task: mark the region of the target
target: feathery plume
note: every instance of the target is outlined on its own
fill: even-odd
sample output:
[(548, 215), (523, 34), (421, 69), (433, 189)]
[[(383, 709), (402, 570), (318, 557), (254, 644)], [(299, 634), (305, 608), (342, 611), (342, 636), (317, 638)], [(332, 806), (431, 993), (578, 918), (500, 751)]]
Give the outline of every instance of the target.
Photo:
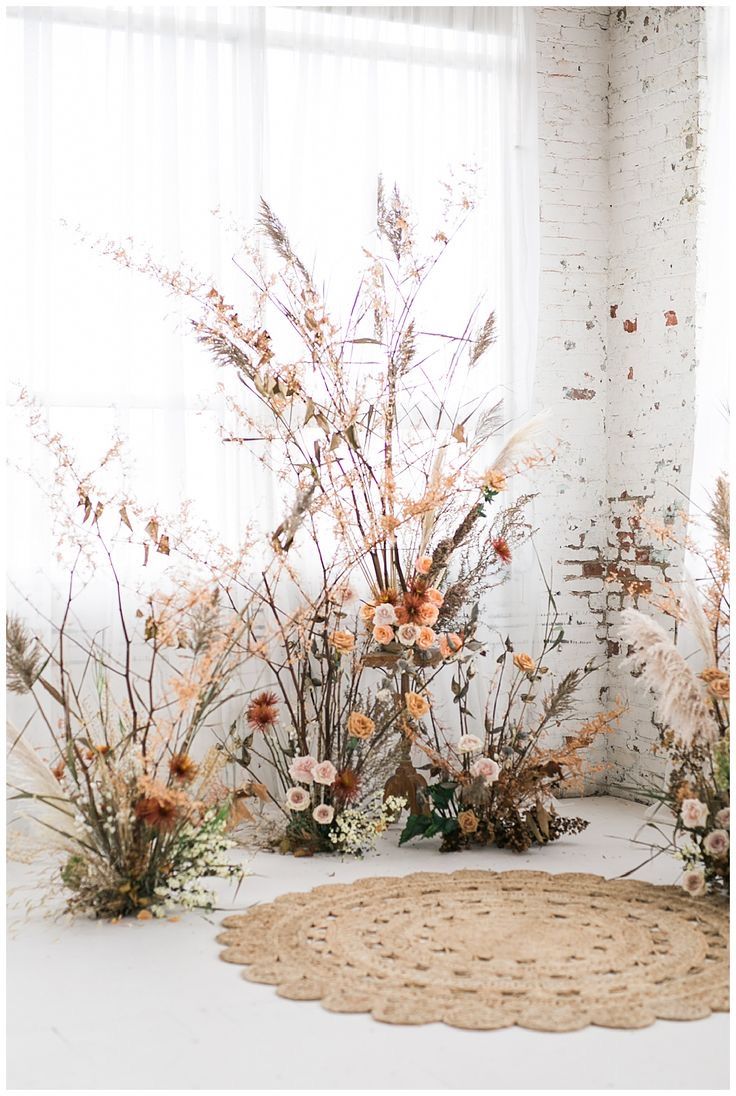
[(641, 670), (644, 681), (657, 697), (657, 715), (670, 726), (683, 745), (688, 746), (700, 740), (713, 740), (716, 736), (716, 727), (694, 674), (665, 631), (658, 623), (635, 609), (627, 609), (622, 612), (623, 624), (620, 633), (624, 641), (635, 649), (628, 661)]
[(547, 409), (534, 416), (511, 435), (492, 464), (494, 469), (503, 472), (510, 472), (515, 464), (527, 454), (533, 443), (546, 431), (551, 414), (551, 410)]

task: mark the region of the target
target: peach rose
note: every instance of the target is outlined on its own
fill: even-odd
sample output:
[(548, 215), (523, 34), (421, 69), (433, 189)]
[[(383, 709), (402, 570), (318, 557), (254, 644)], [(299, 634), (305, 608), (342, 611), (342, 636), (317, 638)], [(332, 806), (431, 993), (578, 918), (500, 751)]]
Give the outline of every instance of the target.
[(484, 476), (484, 486), (485, 486), (496, 492), (500, 492), (504, 491), (507, 485), (507, 477), (503, 472), (497, 469), (489, 469)]
[(415, 571), (422, 575), (427, 575), (431, 569), (432, 563), (432, 557), (428, 556), (419, 556), (415, 563)]
[(422, 650), (428, 650), (437, 645), (437, 637), (432, 628), (426, 627), (420, 627), (416, 645)]
[(354, 650), (355, 644), (355, 638), (352, 633), (338, 630), (332, 633), (329, 639), (331, 644), (340, 655), (350, 654)]
[(426, 599), (432, 604), (440, 608), (445, 600), (441, 592), (435, 588), (428, 588), (425, 593)]
[(334, 809), (332, 806), (325, 804), (321, 804), (313, 810), (312, 815), (313, 819), (319, 824), (324, 825), (328, 825), (334, 820)]
[(439, 611), (436, 605), (426, 602), (419, 608), (418, 615), (419, 623), (424, 626), (430, 626), (437, 622)]
[(414, 692), (409, 692), (405, 694), (405, 702), (407, 710), (412, 718), (417, 719), (421, 718), (429, 712), (430, 708), (430, 704), (424, 696)]
[(387, 625), (377, 624), (373, 629), (373, 639), (378, 643), (382, 645), (386, 645), (392, 642), (395, 638), (393, 628)]
[(397, 635), (401, 644), (405, 646), (413, 646), (416, 642), (419, 636), (420, 628), (413, 624), (402, 624), (398, 629)]
[(536, 664), (532, 658), (527, 653), (521, 653), (514, 655), (513, 662), (519, 670), (525, 673), (533, 673), (536, 668)]
[(370, 604), (363, 604), (360, 608), (359, 613), (361, 620), (366, 624), (370, 624), (373, 620), (376, 606)]
[(459, 813), (457, 817), (458, 824), (461, 832), (466, 835), (476, 832), (478, 828), (478, 819), (473, 810), (468, 810)]
[(396, 611), (393, 605), (389, 603), (383, 603), (376, 606), (373, 616), (373, 621), (374, 625), (393, 625), (397, 623)]
[(373, 734), (375, 730), (375, 724), (373, 720), (365, 714), (355, 711), (350, 713), (347, 722), (347, 727), (350, 734), (354, 737), (363, 740), (370, 738)]
[(725, 700), (729, 699), (730, 695), (730, 683), (728, 678), (724, 677), (715, 680), (709, 683), (708, 687), (711, 693), (716, 699)]

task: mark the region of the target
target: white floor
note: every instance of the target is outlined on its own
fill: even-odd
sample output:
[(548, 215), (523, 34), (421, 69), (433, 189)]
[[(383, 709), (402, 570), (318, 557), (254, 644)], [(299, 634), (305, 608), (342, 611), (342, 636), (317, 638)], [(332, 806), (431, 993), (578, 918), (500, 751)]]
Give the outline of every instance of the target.
[[(380, 1024), (364, 1015), (329, 1014), (316, 1004), (281, 1000), (270, 987), (245, 982), (238, 967), (220, 962), (215, 937), (221, 915), (190, 915), (177, 922), (96, 923), (51, 921), (36, 914), (11, 926), (8, 948), (8, 1087), (18, 1089), (493, 1089), (723, 1089), (728, 1087), (728, 1015), (690, 1023), (659, 1022), (642, 1032), (591, 1028), (571, 1034), (541, 1034), (514, 1028), (490, 1033), (465, 1032), (440, 1025), (401, 1027)], [(629, 844), (641, 817), (641, 806), (607, 798), (564, 803), (565, 812), (581, 813), (592, 822), (586, 833), (524, 856), (493, 850), (442, 856), (430, 842), (402, 849), (387, 841), (376, 856), (362, 862), (257, 854), (235, 904), (237, 908), (333, 880), (346, 881), (366, 875), (398, 875), (417, 870), (452, 871), (461, 867), (532, 868), (554, 872), (578, 870), (616, 876), (643, 860), (645, 853)], [(662, 857), (638, 875), (654, 882), (673, 882), (677, 866)], [(10, 881), (22, 878), (14, 867)]]

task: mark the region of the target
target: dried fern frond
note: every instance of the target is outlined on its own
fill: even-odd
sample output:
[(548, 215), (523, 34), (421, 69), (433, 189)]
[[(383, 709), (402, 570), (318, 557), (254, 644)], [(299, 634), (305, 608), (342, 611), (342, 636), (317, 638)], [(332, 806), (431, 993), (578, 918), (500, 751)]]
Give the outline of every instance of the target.
[(657, 714), (662, 721), (671, 727), (676, 737), (686, 746), (717, 738), (717, 729), (695, 675), (662, 627), (656, 622), (637, 610), (627, 609), (622, 613), (623, 623), (621, 634), (624, 641), (635, 650), (628, 661), (642, 670), (643, 679), (657, 699)]
[(6, 618), (6, 678), (8, 690), (18, 694), (27, 693), (33, 687), (41, 671), (42, 656), (34, 639), (21, 619), (13, 613)]
[(729, 486), (726, 476), (717, 477), (715, 491), (709, 516), (719, 543), (726, 551), (730, 548), (730, 497)]

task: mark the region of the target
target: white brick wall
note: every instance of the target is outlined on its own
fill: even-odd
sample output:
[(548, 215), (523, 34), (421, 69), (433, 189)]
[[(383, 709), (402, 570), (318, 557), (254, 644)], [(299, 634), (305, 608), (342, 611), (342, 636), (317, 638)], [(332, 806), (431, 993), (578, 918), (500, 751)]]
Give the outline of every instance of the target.
[(566, 621), (570, 665), (595, 655), (607, 663), (583, 699), (587, 706), (622, 696), (630, 706), (619, 733), (606, 741), (606, 770), (593, 779), (594, 787), (657, 779), (660, 763), (650, 755), (656, 733), (647, 696), (622, 667), (617, 639), (618, 613), (629, 581), (650, 582), (663, 565), (638, 532), (635, 543), (629, 523), (637, 499), (660, 520), (680, 504), (689, 484), (694, 403), (696, 296), (696, 236), (698, 205), (701, 8), (544, 8), (537, 11), (541, 237), (542, 241), (538, 381), (539, 403), (554, 407), (563, 446), (545, 485), (547, 543), (561, 545), (554, 587)]

